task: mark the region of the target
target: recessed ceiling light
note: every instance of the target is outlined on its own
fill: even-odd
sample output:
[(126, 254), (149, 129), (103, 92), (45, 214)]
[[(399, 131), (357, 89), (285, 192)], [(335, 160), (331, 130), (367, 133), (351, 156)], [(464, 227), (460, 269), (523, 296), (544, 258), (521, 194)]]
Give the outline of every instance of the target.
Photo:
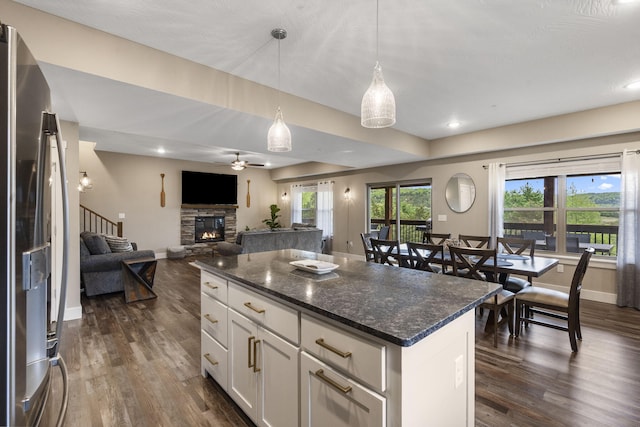
[(163, 148), (159, 148), (155, 151), (157, 151), (157, 153), (162, 154), (166, 153), (166, 150)]
[(614, 0), (613, 3), (615, 5), (623, 4), (632, 3), (638, 0)]
[(455, 129), (459, 127), (461, 124), (460, 122), (456, 121), (452, 121), (447, 124), (447, 127), (451, 129)]
[(623, 87), (626, 89), (640, 89), (640, 80), (629, 83)]

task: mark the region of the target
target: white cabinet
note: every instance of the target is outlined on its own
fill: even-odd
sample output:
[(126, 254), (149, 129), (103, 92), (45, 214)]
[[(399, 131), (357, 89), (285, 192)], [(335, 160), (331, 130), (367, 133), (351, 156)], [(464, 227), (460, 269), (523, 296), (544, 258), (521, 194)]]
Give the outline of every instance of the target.
[(229, 310), (229, 319), (228, 392), (231, 397), (258, 426), (293, 427), (298, 426), (298, 348), (292, 345), (251, 320), (233, 310)]
[(223, 389), (227, 391), (227, 381), (228, 377), (227, 370), (228, 357), (227, 350), (227, 281), (203, 271), (201, 275), (201, 375), (206, 378), (207, 373), (213, 377)]
[(386, 399), (336, 371), (329, 366), (303, 351), (301, 355), (301, 427), (310, 426), (352, 427), (356, 426), (381, 427), (386, 426)]

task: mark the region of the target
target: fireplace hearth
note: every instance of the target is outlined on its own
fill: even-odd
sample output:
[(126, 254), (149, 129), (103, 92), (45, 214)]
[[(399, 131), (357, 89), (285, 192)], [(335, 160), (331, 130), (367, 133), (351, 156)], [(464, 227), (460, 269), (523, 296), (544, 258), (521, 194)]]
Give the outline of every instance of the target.
[(225, 216), (195, 216), (195, 243), (200, 243), (224, 241), (225, 237)]

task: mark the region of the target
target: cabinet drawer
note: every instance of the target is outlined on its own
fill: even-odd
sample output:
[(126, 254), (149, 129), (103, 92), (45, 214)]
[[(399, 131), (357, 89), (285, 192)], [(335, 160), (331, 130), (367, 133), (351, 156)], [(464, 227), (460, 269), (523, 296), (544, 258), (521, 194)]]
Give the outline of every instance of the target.
[(225, 391), (227, 390), (227, 381), (228, 377), (227, 368), (227, 350), (209, 335), (205, 332), (201, 331), (201, 372), (203, 376), (206, 376), (205, 372), (208, 372)]
[(227, 292), (227, 282), (225, 279), (221, 278), (203, 270), (201, 270), (201, 291), (209, 296), (217, 299), (223, 303), (227, 305)]
[(295, 344), (299, 343), (299, 312), (233, 283), (229, 283), (229, 307), (269, 329)]
[(361, 337), (341, 329), (320, 322), (306, 315), (302, 315), (301, 328), (301, 346), (306, 350), (320, 359), (342, 370), (350, 375), (382, 392), (386, 391), (386, 349), (384, 345), (369, 341)]
[(302, 427), (323, 426), (341, 427), (360, 426), (384, 427), (386, 423), (386, 398), (374, 392), (342, 375), (325, 364), (302, 351), (301, 356), (301, 423)]
[(201, 295), (201, 329), (205, 331), (219, 342), (223, 347), (227, 347), (227, 306), (203, 293)]

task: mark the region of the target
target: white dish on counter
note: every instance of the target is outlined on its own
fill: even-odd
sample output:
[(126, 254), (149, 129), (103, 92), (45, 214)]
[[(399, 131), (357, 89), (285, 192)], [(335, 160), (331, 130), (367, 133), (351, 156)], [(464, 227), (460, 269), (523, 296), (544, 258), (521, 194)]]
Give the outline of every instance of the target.
[(299, 269), (316, 274), (325, 274), (337, 269), (339, 265), (323, 261), (315, 260), (299, 260), (295, 261), (291, 261), (289, 264)]

